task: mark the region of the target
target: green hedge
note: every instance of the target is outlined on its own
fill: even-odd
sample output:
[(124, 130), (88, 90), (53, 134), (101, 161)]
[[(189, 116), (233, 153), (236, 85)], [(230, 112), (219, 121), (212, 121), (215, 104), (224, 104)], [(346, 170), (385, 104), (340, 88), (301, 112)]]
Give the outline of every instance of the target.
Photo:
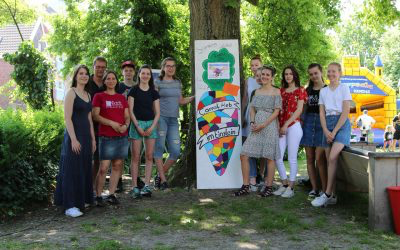
[(54, 189), (55, 182), (55, 178), (58, 168), (58, 164), (64, 128), (63, 113), (60, 108), (53, 112), (47, 111), (22, 111), (9, 109), (5, 110), (0, 110), (0, 218), (14, 216), (28, 206), (34, 202), (47, 200)]

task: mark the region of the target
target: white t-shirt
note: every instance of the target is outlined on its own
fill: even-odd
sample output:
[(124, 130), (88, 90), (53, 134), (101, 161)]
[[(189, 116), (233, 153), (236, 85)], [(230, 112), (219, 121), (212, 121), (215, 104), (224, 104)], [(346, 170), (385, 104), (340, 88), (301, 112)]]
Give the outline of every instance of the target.
[(321, 104), (325, 106), (326, 115), (337, 114), (342, 113), (343, 107), (343, 101), (347, 101), (345, 100), (351, 101), (352, 99), (349, 88), (348, 86), (340, 83), (336, 89), (332, 91), (330, 87), (328, 86), (324, 88), (321, 89), (319, 99), (319, 105), (322, 105)]
[(244, 116), (247, 122), (247, 126), (246, 127), (242, 129), (242, 136), (246, 136), (247, 137), (250, 133), (250, 103), (251, 93), (255, 90), (261, 87), (260, 86), (258, 83), (257, 83), (255, 78), (251, 77), (250, 76), (247, 80), (247, 102), (248, 104), (245, 111), (245, 116)]
[(356, 121), (357, 125), (358, 123), (358, 121), (361, 120), (361, 124), (362, 124), (360, 129), (363, 130), (370, 130), (373, 123), (374, 124), (376, 122), (372, 117), (366, 114), (362, 114), (364, 115), (359, 116)]

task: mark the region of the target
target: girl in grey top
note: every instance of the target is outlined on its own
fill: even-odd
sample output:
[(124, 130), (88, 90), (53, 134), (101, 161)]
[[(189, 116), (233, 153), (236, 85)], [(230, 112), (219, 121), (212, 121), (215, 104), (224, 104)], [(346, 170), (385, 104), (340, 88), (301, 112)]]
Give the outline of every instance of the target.
[[(155, 187), (163, 190), (168, 188), (165, 175), (168, 170), (176, 161), (179, 157), (180, 153), (180, 138), (178, 118), (179, 116), (179, 105), (184, 105), (194, 101), (194, 96), (183, 98), (181, 92), (181, 82), (175, 77), (176, 69), (176, 60), (170, 57), (166, 57), (161, 64), (161, 72), (159, 78), (155, 81), (155, 85), (159, 92), (160, 98), (160, 117), (158, 127), (158, 137), (156, 141), (154, 156), (155, 162), (158, 170), (158, 174), (155, 178)], [(167, 160), (163, 163), (163, 155), (165, 148), (165, 144), (166, 140), (168, 145), (169, 156)]]

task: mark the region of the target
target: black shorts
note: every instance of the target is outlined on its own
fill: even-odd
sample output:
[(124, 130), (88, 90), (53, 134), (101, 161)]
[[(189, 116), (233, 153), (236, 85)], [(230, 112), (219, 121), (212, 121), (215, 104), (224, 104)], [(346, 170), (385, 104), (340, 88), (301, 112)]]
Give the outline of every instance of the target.
[(400, 129), (399, 131), (397, 130), (396, 130), (393, 136), (393, 139), (396, 140), (400, 140)]

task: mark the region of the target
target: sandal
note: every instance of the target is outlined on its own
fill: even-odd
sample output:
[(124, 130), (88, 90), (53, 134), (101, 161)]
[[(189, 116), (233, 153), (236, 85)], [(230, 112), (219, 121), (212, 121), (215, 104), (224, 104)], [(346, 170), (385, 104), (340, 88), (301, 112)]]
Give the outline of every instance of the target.
[(259, 196), (264, 197), (268, 197), (273, 195), (273, 191), (272, 186), (266, 186), (264, 190), (262, 191), (264, 192), (261, 192), (260, 191)]
[(247, 195), (249, 194), (249, 185), (242, 185), (242, 186), (239, 190), (234, 193), (234, 196), (238, 196)]

